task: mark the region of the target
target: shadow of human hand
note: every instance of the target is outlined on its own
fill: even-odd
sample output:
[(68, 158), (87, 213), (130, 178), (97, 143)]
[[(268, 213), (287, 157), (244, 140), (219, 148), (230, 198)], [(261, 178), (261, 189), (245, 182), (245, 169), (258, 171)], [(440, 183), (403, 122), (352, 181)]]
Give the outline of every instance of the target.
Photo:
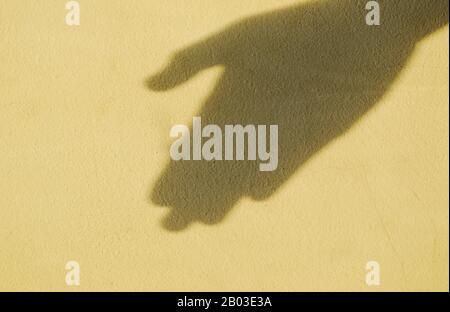
[(197, 114), (205, 124), (216, 124), (223, 128), (227, 124), (279, 125), (279, 166), (275, 172), (258, 172), (258, 161), (170, 161), (152, 190), (151, 199), (154, 203), (170, 207), (171, 211), (163, 223), (166, 228), (175, 231), (181, 230), (196, 220), (210, 225), (219, 222), (240, 198), (247, 196), (257, 200), (268, 198), (303, 164), (325, 145), (345, 132), (381, 98), (400, 72), (418, 41), (431, 32), (448, 23), (448, 1), (394, 0), (379, 1), (382, 9), (382, 26), (367, 26), (365, 22), (365, 1), (355, 0), (316, 1), (248, 18), (231, 26), (224, 30), (175, 54), (166, 67), (148, 80), (148, 86), (155, 91), (165, 91), (176, 87), (201, 71), (217, 65), (223, 66), (224, 71), (214, 89)]

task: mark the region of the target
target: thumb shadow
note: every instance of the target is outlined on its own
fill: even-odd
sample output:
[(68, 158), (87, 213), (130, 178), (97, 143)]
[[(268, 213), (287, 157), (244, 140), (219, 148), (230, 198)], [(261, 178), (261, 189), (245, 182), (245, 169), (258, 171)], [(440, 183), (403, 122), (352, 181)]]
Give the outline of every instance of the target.
[(429, 34), (448, 23), (448, 0), (381, 0), (381, 26), (368, 26), (365, 21), (367, 1), (353, 0), (328, 1), (311, 2), (244, 19), (220, 32), (175, 54), (168, 66), (148, 80), (148, 87), (155, 91), (167, 91), (188, 80), (198, 72), (216, 65), (223, 65), (224, 72), (196, 116), (201, 116), (203, 124), (217, 124), (223, 129), (225, 125), (279, 125), (279, 162), (277, 170), (270, 172), (259, 172), (257, 161), (170, 161), (155, 184), (150, 194), (152, 203), (171, 208), (163, 223), (165, 228), (172, 231), (182, 230), (193, 222), (215, 224), (221, 221), (240, 198), (247, 196), (257, 200), (264, 200), (273, 194), (293, 173), (326, 144), (343, 134), (381, 99), (399, 74), (419, 41)]

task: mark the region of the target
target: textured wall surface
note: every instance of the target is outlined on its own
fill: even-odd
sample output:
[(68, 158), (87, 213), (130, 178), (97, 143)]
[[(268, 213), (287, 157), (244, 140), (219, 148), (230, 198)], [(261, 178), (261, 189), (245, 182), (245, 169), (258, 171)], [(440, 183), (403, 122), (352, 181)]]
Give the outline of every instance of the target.
[[(0, 0), (0, 291), (9, 290), (137, 290), (156, 291), (179, 290), (330, 291), (343, 290), (376, 291), (448, 290), (449, 85), (448, 16), (441, 1), (407, 1), (414, 4), (402, 7), (405, 2), (382, 1), (381, 26), (365, 26), (365, 1), (233, 0), (129, 0), (81, 0), (81, 26), (70, 27), (65, 24), (65, 1)], [(191, 124), (193, 116), (201, 115), (205, 122), (280, 124), (280, 167), (273, 173), (263, 174), (251, 163), (172, 163), (169, 157), (169, 129), (175, 124)], [(77, 260), (81, 267), (81, 286), (65, 286), (65, 265), (68, 260)], [(365, 265), (372, 259), (381, 265), (381, 286), (369, 288), (365, 282)]]

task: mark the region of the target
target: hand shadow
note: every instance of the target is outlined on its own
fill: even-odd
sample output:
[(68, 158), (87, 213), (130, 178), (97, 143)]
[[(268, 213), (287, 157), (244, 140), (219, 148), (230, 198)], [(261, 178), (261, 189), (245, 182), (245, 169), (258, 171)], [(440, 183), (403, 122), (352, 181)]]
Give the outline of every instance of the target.
[(381, 26), (366, 26), (366, 1), (354, 0), (324, 0), (299, 5), (245, 19), (206, 39), (175, 54), (166, 68), (147, 81), (149, 87), (156, 91), (166, 91), (190, 79), (197, 73), (216, 65), (223, 65), (224, 72), (198, 114), (202, 119), (202, 125), (215, 124), (223, 128), (227, 124), (279, 125), (279, 168), (272, 172), (259, 172), (257, 161), (170, 161), (151, 191), (152, 203), (170, 207), (170, 213), (164, 221), (164, 228), (173, 231), (183, 230), (192, 222), (218, 224), (241, 197), (248, 196), (256, 200), (264, 200), (270, 196), (302, 165), (325, 145), (345, 132), (375, 104), (380, 100), (403, 68), (418, 41), (448, 23), (448, 0), (380, 0)]

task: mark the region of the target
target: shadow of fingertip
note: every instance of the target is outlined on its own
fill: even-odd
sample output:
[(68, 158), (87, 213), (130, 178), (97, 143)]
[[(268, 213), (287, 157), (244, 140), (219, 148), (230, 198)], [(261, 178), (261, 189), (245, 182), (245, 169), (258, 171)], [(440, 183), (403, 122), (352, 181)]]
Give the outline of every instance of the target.
[(189, 220), (188, 220), (182, 216), (177, 214), (170, 213), (170, 214), (163, 219), (162, 224), (163, 228), (171, 232), (180, 232), (188, 228), (189, 224), (190, 224)]
[(145, 86), (151, 90), (157, 92), (162, 92), (166, 91), (171, 88), (170, 84), (164, 81), (160, 75), (155, 75), (157, 76), (153, 76), (145, 80)]

